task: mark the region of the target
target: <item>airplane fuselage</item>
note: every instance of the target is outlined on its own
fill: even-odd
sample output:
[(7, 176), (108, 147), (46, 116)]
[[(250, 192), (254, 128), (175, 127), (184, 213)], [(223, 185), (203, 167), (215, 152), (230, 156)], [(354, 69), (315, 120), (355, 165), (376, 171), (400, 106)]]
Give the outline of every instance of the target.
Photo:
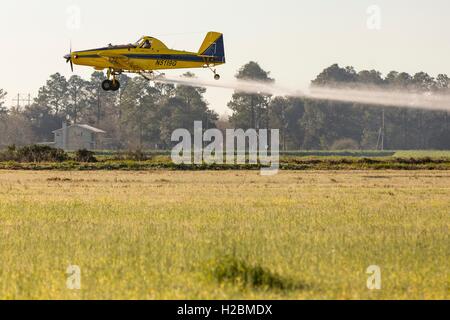
[(98, 70), (108, 69), (108, 79), (103, 82), (102, 86), (104, 90), (109, 91), (109, 90), (116, 91), (120, 88), (120, 84), (116, 78), (117, 75), (123, 72), (138, 73), (142, 75), (149, 72), (151, 73), (156, 70), (202, 68), (211, 68), (215, 74), (215, 79), (219, 80), (220, 76), (212, 68), (225, 63), (225, 53), (222, 33), (213, 32), (209, 32), (206, 37), (198, 53), (185, 51), (174, 50), (170, 49), (158, 39), (151, 37), (142, 37), (137, 43), (117, 46), (110, 45), (106, 47), (81, 51), (72, 52), (64, 57), (70, 63), (73, 70), (73, 65), (88, 66)]
[(173, 69), (200, 68), (217, 66), (225, 63), (225, 57), (203, 55), (195, 52), (181, 51), (169, 49), (160, 41), (155, 38), (149, 37), (144, 37), (143, 41), (151, 41), (151, 48), (143, 48), (142, 44), (119, 46), (112, 46), (96, 49), (75, 52), (71, 53), (72, 64), (84, 66), (90, 66), (98, 70), (108, 69), (130, 71), (147, 71)]

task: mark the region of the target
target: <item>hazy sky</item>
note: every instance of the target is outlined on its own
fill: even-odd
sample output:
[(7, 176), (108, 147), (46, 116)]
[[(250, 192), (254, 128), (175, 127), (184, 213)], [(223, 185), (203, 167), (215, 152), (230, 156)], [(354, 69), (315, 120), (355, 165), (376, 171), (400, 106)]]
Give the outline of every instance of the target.
[[(259, 62), (263, 68), (270, 71), (279, 84), (303, 88), (324, 68), (334, 63), (352, 65), (358, 69), (377, 69), (385, 73), (391, 70), (412, 72), (425, 71), (435, 76), (439, 73), (450, 73), (450, 0), (280, 0), (276, 1), (246, 0), (211, 1), (185, 0), (160, 1), (144, 0), (115, 1), (111, 0), (65, 0), (61, 1), (3, 0), (0, 9), (1, 58), (0, 63), (0, 87), (8, 91), (8, 106), (17, 93), (36, 95), (38, 88), (44, 84), (50, 74), (59, 72), (69, 77), (71, 73), (62, 56), (68, 52), (71, 40), (74, 50), (87, 49), (112, 43), (119, 44), (134, 42), (143, 35), (158, 37), (171, 48), (197, 51), (207, 31), (219, 31), (225, 34), (227, 64), (218, 68), (224, 79), (233, 77), (239, 67), (251, 60)], [(216, 111), (224, 113), (231, 94), (230, 89), (208, 89), (207, 99)], [(75, 73), (87, 78), (93, 70), (89, 68), (75, 66)], [(201, 78), (213, 77), (209, 70), (194, 71)], [(379, 7), (381, 20), (376, 18)], [(176, 71), (167, 71), (172, 74), (182, 74)], [(81, 14), (77, 20), (78, 9)]]

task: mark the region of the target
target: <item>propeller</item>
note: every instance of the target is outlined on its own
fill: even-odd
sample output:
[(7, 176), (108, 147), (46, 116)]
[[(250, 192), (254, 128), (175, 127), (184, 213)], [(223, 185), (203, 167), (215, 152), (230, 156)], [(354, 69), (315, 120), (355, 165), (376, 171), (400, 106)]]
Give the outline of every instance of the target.
[(66, 58), (66, 63), (69, 63), (70, 61), (71, 70), (73, 73), (74, 69), (72, 58), (72, 44), (70, 44), (70, 54), (64, 56), (65, 60)]

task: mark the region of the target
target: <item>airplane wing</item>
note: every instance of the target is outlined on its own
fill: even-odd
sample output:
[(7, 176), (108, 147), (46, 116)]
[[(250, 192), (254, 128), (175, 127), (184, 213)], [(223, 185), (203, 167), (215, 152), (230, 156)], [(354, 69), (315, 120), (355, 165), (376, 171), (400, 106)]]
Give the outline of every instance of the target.
[(114, 68), (128, 70), (126, 69), (131, 69), (131, 66), (129, 62), (129, 58), (123, 55), (113, 54), (111, 54), (106, 52), (102, 52), (97, 55), (106, 60), (114, 66)]

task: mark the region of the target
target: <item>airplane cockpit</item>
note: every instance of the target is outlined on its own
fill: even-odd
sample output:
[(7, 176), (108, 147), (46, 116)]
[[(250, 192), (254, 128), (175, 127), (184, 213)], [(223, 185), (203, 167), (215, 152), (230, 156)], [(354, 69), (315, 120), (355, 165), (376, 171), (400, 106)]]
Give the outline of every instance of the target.
[(148, 37), (143, 37), (139, 39), (134, 45), (136, 48), (151, 49), (152, 47), (152, 38)]
[(148, 39), (146, 40), (145, 40), (141, 47), (141, 48), (146, 49), (151, 49), (152, 45), (152, 42)]
[(136, 49), (140, 48), (145, 49), (151, 49), (153, 46), (153, 38), (147, 37), (141, 37), (137, 42), (133, 44), (119, 45), (108, 44), (107, 48), (112, 49)]
[(155, 38), (147, 36), (143, 36), (145, 37), (140, 38), (134, 45), (136, 49), (151, 49), (156, 50), (167, 49), (166, 45), (164, 44), (159, 40)]

